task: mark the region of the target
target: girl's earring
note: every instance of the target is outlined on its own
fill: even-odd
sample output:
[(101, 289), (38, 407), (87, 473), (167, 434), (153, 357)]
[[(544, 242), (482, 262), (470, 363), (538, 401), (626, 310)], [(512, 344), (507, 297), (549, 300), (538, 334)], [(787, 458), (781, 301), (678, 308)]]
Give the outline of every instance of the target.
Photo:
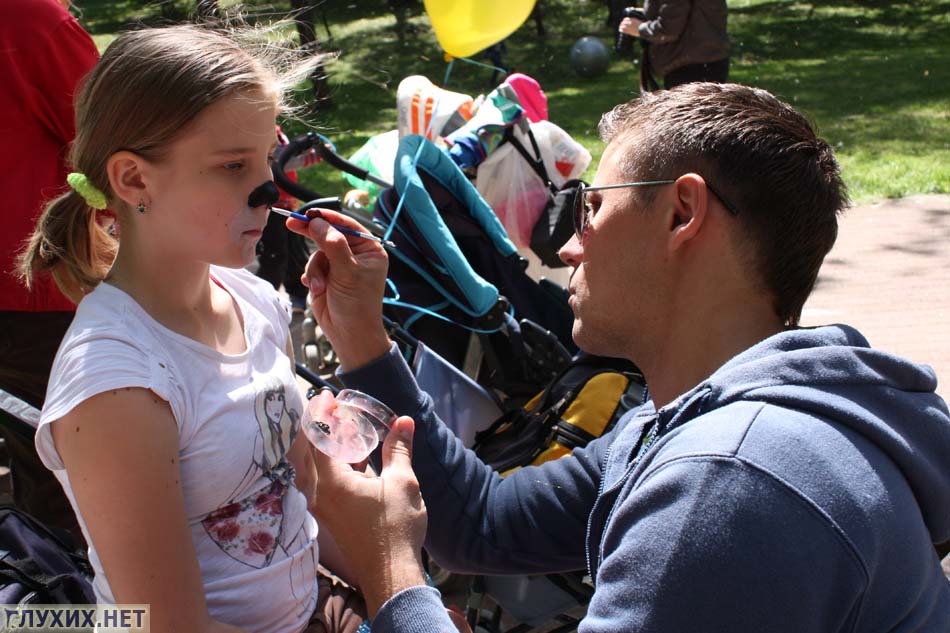
[(146, 209), (144, 202), (140, 201), (136, 208), (138, 212), (138, 213), (143, 214), (145, 213)]

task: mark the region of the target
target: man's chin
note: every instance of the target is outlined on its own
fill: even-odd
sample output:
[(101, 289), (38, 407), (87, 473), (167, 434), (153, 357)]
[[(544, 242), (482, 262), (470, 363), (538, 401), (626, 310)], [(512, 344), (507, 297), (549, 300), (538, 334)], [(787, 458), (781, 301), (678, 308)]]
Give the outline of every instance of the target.
[(579, 320), (575, 319), (572, 331), (572, 339), (575, 344), (582, 351), (590, 354), (603, 355), (595, 350), (599, 347), (595, 340), (591, 340), (591, 338), (582, 326)]
[(620, 340), (615, 336), (599, 335), (590, 328), (585, 328), (581, 326), (579, 320), (575, 320), (572, 330), (572, 338), (575, 344), (582, 351), (592, 355), (616, 358), (623, 358), (623, 347)]

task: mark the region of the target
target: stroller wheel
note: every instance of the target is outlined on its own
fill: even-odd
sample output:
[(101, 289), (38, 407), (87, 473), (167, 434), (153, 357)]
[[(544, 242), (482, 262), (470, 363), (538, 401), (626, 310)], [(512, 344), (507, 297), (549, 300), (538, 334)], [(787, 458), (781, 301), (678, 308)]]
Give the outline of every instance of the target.
[(329, 341), (323, 333), (313, 316), (311, 309), (307, 307), (302, 323), (300, 336), (302, 340), (300, 347), (304, 363), (309, 370), (318, 374), (326, 374), (331, 373), (339, 366), (339, 361)]
[(316, 329), (317, 339), (317, 345), (320, 352), (320, 356), (325, 370), (329, 372), (335, 370), (339, 363), (337, 356), (329, 341), (318, 326)]
[(440, 589), (445, 588), (449, 581), (453, 579), (453, 574), (449, 571), (443, 568), (430, 558), (428, 560), (428, 572), (434, 585)]
[(304, 344), (304, 350), (305, 360), (307, 367), (316, 373), (324, 374), (333, 372), (340, 363), (329, 341), (323, 333), (319, 326), (315, 326), (314, 335), (313, 339)]
[(319, 353), (316, 344), (308, 344), (303, 347), (305, 358), (304, 360), (307, 367), (315, 372), (319, 372), (321, 363)]

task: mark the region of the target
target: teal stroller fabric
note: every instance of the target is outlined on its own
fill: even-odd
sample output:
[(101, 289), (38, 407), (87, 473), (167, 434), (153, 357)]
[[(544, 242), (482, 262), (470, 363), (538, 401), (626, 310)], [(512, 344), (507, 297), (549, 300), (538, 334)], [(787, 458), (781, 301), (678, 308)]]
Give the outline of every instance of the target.
[[(534, 394), (560, 367), (550, 367), (545, 360), (559, 358), (565, 363), (576, 349), (571, 338), (572, 315), (565, 290), (554, 284), (532, 280), (526, 273), (526, 261), (521, 257), (496, 215), (454, 161), (426, 138), (414, 134), (401, 139), (394, 167), (394, 186), (380, 194), (373, 216), (387, 231), (398, 247), (390, 250), (390, 279), (400, 302), (386, 307), (385, 314), (455, 366), (462, 367), (473, 329), (478, 331), (499, 375), (491, 385), (508, 394), (514, 389)], [(533, 341), (526, 341), (523, 332), (530, 330)], [(541, 373), (532, 377), (532, 366), (540, 368)]]

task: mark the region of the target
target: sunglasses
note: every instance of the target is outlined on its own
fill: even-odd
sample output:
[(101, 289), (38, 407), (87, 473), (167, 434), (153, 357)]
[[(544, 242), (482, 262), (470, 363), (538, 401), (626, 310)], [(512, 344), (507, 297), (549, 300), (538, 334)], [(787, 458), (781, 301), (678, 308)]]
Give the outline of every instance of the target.
[[(573, 212), (574, 229), (576, 236), (580, 240), (588, 228), (591, 218), (595, 212), (591, 205), (586, 200), (585, 194), (592, 191), (620, 188), (658, 186), (676, 183), (675, 179), (647, 181), (598, 186), (587, 186), (583, 183), (579, 184), (575, 192)], [(733, 215), (738, 215), (738, 210), (730, 203), (707, 181), (706, 186), (722, 203)]]

